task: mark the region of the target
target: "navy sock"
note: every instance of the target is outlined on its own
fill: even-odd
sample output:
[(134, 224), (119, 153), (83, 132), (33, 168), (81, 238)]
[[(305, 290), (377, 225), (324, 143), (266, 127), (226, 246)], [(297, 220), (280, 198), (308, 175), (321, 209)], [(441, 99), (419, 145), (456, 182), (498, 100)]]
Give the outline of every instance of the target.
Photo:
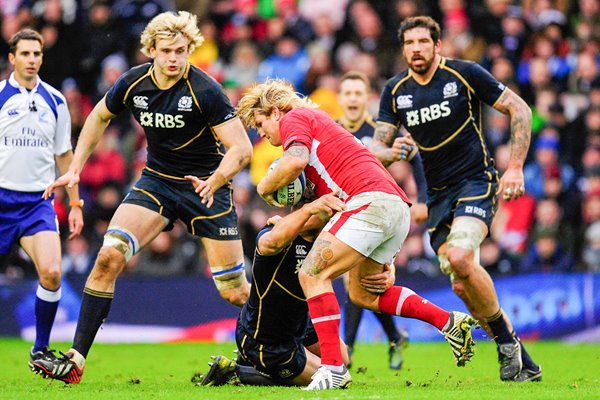
[(517, 336), (515, 331), (513, 330), (512, 334), (514, 338), (516, 338), (519, 342), (521, 346), (521, 358), (523, 362), (524, 368), (530, 369), (531, 370), (536, 371), (539, 369), (539, 365), (534, 362), (534, 361), (528, 353), (519, 337)]
[(345, 339), (345, 343), (351, 348), (353, 348), (358, 330), (362, 317), (363, 309), (357, 306), (350, 301), (349, 297), (347, 297), (344, 308), (345, 322), (344, 327)]
[(502, 344), (511, 343), (515, 340), (508, 329), (508, 328), (504, 319), (502, 310), (500, 309), (496, 314), (486, 320), (486, 321), (494, 335), (494, 339), (497, 344)]
[(87, 357), (96, 335), (100, 327), (108, 315), (114, 294), (109, 292), (101, 292), (90, 289), (86, 287), (84, 290), (79, 317), (73, 344), (73, 348), (83, 355), (83, 357)]
[(260, 372), (253, 367), (249, 366), (238, 365), (237, 368), (236, 373), (242, 383), (250, 385), (259, 386), (272, 386), (285, 384), (280, 381), (279, 383), (274, 380), (268, 375)]
[(381, 325), (390, 342), (397, 342), (400, 338), (400, 334), (394, 323), (393, 316), (389, 314), (384, 313), (380, 313), (374, 312), (376, 318), (377, 318)]
[(39, 283), (36, 293), (35, 310), (36, 332), (36, 339), (33, 347), (32, 352), (41, 351), (44, 347), (49, 346), (49, 340), (51, 331), (55, 318), (61, 296), (61, 288), (52, 291), (45, 288)]

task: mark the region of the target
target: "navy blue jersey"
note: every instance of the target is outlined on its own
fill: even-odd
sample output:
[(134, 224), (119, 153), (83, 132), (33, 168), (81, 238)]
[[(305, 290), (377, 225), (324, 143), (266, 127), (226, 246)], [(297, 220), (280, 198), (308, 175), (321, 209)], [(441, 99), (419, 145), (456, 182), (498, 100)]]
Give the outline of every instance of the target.
[[(243, 307), (239, 321), (248, 335), (252, 336), (254, 340), (265, 344), (284, 343), (289, 341), (300, 340), (304, 337), (309, 318), (307, 302), (298, 279), (298, 272), (313, 243), (298, 236), (289, 246), (279, 253), (271, 256), (262, 256), (255, 250), (252, 275), (253, 275), (250, 297)], [(266, 226), (259, 234), (257, 238), (271, 230), (273, 226)]]
[(505, 89), (504, 85), (496, 80), (493, 76), (476, 63), (467, 61), (446, 59), (442, 57), (441, 61), (431, 80), (423, 85), (415, 81), (408, 70), (390, 79), (386, 84), (381, 96), (379, 116), (378, 120), (398, 127), (403, 126), (412, 136), (419, 147), (429, 188), (437, 189), (480, 174), (492, 167), (491, 157), (484, 141), (482, 129), (482, 102), (493, 106)]
[(130, 109), (136, 119), (144, 129), (148, 144), (147, 168), (168, 177), (181, 179), (186, 175), (193, 175), (204, 178), (212, 174), (219, 164), (223, 156), (220, 142), (212, 129), (234, 118), (235, 110), (217, 82), (198, 68), (188, 65), (183, 77), (171, 88), (163, 90), (158, 87), (153, 76), (153, 63), (147, 63), (131, 69), (122, 75), (106, 95), (106, 105), (110, 112), (116, 115), (126, 108)]
[(354, 123), (350, 123), (348, 120), (342, 119), (338, 121), (345, 129), (351, 133), (364, 144), (368, 147), (374, 134), (376, 123), (371, 115), (367, 114), (365, 118)]

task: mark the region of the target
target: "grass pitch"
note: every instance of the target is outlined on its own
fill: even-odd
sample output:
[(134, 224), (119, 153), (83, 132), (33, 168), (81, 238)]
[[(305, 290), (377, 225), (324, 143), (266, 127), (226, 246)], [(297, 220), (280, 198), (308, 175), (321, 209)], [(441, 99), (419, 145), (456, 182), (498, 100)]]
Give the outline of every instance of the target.
[[(307, 392), (296, 388), (274, 387), (226, 386), (214, 388), (195, 386), (192, 380), (194, 374), (207, 371), (211, 354), (223, 354), (231, 357), (234, 344), (207, 344), (193, 343), (177, 344), (93, 345), (84, 376), (80, 385), (66, 385), (59, 381), (44, 380), (27, 369), (27, 355), (31, 344), (17, 339), (0, 339), (0, 350), (2, 366), (0, 376), (0, 399), (34, 399), (38, 400), (69, 399), (191, 399), (199, 400), (226, 399), (252, 400), (285, 399), (433, 399), (437, 400), (498, 399), (600, 399), (600, 345), (594, 344), (569, 345), (557, 342), (527, 343), (527, 349), (543, 367), (543, 381), (538, 383), (506, 383), (499, 380), (494, 343), (478, 342), (474, 360), (464, 368), (455, 367), (447, 343), (411, 343), (405, 351), (405, 363), (402, 370), (394, 371), (387, 369), (387, 347), (383, 344), (358, 344), (354, 354), (352, 373), (354, 381), (352, 387), (346, 390)], [(55, 344), (53, 347), (66, 351), (68, 344)]]

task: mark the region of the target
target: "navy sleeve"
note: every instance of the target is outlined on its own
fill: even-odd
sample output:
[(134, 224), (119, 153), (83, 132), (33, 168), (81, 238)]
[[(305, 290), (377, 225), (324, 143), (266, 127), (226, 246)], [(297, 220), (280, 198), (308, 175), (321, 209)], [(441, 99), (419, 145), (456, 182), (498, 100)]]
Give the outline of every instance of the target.
[(388, 82), (385, 86), (382, 92), (380, 99), (379, 115), (378, 116), (377, 121), (387, 123), (398, 127), (398, 118), (394, 110), (394, 101), (391, 86)]
[(469, 84), (473, 89), (477, 97), (482, 101), (491, 106), (493, 106), (505, 89), (505, 85), (496, 80), (494, 76), (478, 64), (473, 62), (474, 63), (469, 63), (466, 76), (468, 77)]
[(123, 111), (127, 107), (124, 103), (124, 99), (128, 88), (128, 85), (123, 77), (126, 75), (122, 75), (113, 86), (109, 90), (106, 95), (106, 106), (110, 112), (116, 115)]
[(208, 124), (212, 126), (216, 126), (236, 117), (235, 110), (230, 101), (216, 81), (215, 84), (210, 86), (201, 92), (199, 100), (201, 110)]
[(427, 203), (427, 184), (425, 176), (424, 169), (421, 156), (419, 152), (411, 159), (410, 163), (412, 167), (413, 178), (414, 178), (417, 189), (418, 197), (418, 203)]

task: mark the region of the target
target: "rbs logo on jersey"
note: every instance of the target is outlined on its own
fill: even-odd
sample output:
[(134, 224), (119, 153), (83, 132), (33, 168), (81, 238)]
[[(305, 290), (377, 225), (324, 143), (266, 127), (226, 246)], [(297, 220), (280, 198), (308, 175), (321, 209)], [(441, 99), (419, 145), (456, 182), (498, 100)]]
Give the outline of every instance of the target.
[(412, 111), (408, 111), (406, 114), (407, 123), (407, 127), (419, 125), (422, 123), (429, 122), (440, 118), (449, 116), (451, 114), (451, 110), (449, 106), (449, 101), (444, 101), (439, 104), (435, 104)]
[(165, 128), (181, 128), (185, 126), (184, 118), (182, 115), (178, 115), (174, 116), (169, 114), (156, 113), (150, 112), (140, 112), (140, 124), (142, 127)]

